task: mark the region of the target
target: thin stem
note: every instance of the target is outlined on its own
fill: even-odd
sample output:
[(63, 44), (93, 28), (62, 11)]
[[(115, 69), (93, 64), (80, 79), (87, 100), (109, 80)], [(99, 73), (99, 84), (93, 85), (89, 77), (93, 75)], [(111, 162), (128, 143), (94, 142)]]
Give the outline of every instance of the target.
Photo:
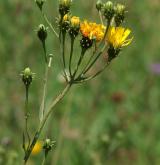
[(62, 99), (67, 93), (72, 85), (71, 83), (68, 83), (66, 87), (64, 89), (56, 98), (56, 99), (53, 100), (50, 105), (47, 109), (46, 114), (43, 119), (41, 123), (40, 124), (40, 125), (35, 134), (31, 144), (27, 151), (26, 152), (24, 159), (25, 164), (28, 160), (33, 149), (33, 148), (35, 145), (38, 139), (45, 124), (48, 118), (53, 111), (53, 109)]
[(71, 37), (71, 48), (70, 52), (69, 65), (69, 69), (70, 77), (72, 77), (71, 64), (72, 64), (73, 50), (74, 43), (74, 39), (75, 38)]
[(65, 58), (65, 40), (66, 34), (64, 33), (62, 33), (62, 55), (64, 68), (64, 71), (66, 67)]
[(47, 64), (48, 59), (47, 58), (46, 45), (44, 40), (42, 43), (42, 44), (44, 52), (45, 61)]
[(49, 65), (46, 65), (45, 70), (44, 84), (43, 91), (42, 100), (40, 109), (40, 113), (39, 116), (41, 122), (43, 118), (45, 113), (45, 102), (47, 90), (47, 86), (49, 71), (49, 67), (50, 69)]
[[(86, 82), (98, 76), (99, 75), (109, 66), (110, 63), (107, 63), (106, 65), (104, 65), (104, 67), (95, 74), (83, 80), (78, 80), (79, 79), (75, 80), (75, 83), (83, 83), (83, 82)], [(78, 81), (77, 80), (78, 80)]]
[[(27, 136), (28, 140), (28, 144), (27, 149), (29, 147), (30, 143), (30, 136), (28, 130), (28, 122), (29, 114), (28, 109), (29, 111), (28, 106), (28, 100), (29, 86), (28, 85), (24, 86), (26, 87), (26, 92), (25, 105), (25, 129)], [(24, 145), (25, 145), (25, 144), (24, 143)]]
[(90, 70), (90, 69), (95, 63), (101, 55), (105, 49), (106, 47), (106, 45), (104, 45), (104, 47), (102, 49), (91, 63), (86, 69), (87, 70), (84, 70), (83, 74), (84, 74)]
[(46, 160), (46, 156), (44, 156), (43, 160), (41, 165), (45, 165)]
[(100, 19), (102, 25), (104, 25), (102, 15), (101, 11), (98, 11)]
[(51, 29), (54, 34), (55, 34), (58, 39), (59, 37), (59, 36), (55, 30), (53, 26), (50, 22), (47, 17), (42, 10), (41, 12), (44, 19), (47, 23)]
[(85, 70), (87, 69), (90, 63), (95, 55), (96, 51), (96, 42), (95, 44), (95, 50), (91, 56), (90, 57), (87, 63), (84, 68), (84, 70), (83, 68), (81, 73), (80, 73), (78, 77), (82, 75)]
[(82, 49), (81, 55), (80, 56), (75, 70), (73, 74), (73, 77), (75, 77), (75, 76), (78, 71), (80, 65), (82, 61), (86, 51), (86, 49)]

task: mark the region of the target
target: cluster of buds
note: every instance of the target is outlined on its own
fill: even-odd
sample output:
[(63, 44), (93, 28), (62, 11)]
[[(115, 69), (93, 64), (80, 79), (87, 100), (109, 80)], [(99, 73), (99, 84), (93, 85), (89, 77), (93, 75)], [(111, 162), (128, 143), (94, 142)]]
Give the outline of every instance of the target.
[(40, 24), (37, 30), (37, 35), (39, 39), (43, 42), (46, 40), (47, 36), (47, 27), (46, 27), (42, 24)]
[(72, 1), (73, 0), (59, 0), (59, 12), (61, 16), (62, 19), (64, 16), (65, 15), (68, 13), (69, 13)]
[(50, 150), (51, 152), (52, 147), (55, 145), (55, 141), (49, 140), (51, 139), (46, 139), (44, 143), (43, 148), (45, 152), (45, 155), (47, 155)]
[(125, 16), (125, 6), (121, 4), (113, 4), (113, 2), (109, 1), (105, 2), (107, 3), (102, 3), (101, 0), (98, 0), (96, 4), (96, 6), (97, 10), (102, 12), (104, 17), (109, 21), (107, 22), (111, 22), (112, 18), (114, 18), (116, 26), (120, 26), (124, 20)]
[(29, 86), (32, 82), (34, 75), (34, 74), (29, 67), (28, 67), (23, 70), (25, 71), (22, 71), (21, 77), (22, 75), (22, 80), (25, 86), (29, 87)]

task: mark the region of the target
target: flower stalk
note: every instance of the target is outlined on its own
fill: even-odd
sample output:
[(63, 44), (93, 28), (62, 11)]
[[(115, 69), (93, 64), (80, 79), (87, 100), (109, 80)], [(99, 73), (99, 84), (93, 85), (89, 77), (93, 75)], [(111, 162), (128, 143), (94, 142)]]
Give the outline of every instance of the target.
[(29, 147), (26, 152), (24, 159), (25, 164), (26, 164), (34, 147), (37, 141), (38, 140), (42, 130), (48, 118), (53, 111), (55, 109), (53, 109), (62, 99), (67, 93), (71, 87), (72, 85), (72, 83), (68, 83), (64, 89), (56, 98), (57, 99), (54, 99), (46, 110), (46, 113), (41, 123), (40, 124), (39, 128), (37, 130), (31, 143)]

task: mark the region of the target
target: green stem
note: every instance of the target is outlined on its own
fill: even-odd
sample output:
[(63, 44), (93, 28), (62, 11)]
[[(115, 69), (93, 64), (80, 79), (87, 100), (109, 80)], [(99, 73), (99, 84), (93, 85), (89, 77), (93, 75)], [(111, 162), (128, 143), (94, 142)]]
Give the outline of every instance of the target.
[(42, 44), (44, 52), (45, 61), (47, 64), (48, 58), (47, 60), (47, 55), (46, 48), (45, 41), (43, 41)]
[(38, 139), (45, 124), (48, 118), (53, 111), (53, 109), (62, 99), (67, 93), (72, 85), (71, 83), (68, 83), (66, 87), (64, 89), (56, 98), (57, 99), (54, 99), (48, 108), (46, 112), (46, 114), (43, 119), (38, 128), (35, 134), (31, 144), (27, 151), (26, 152), (24, 159), (24, 161), (26, 164), (28, 160), (33, 149), (33, 148), (35, 145)]
[[(87, 70), (84, 70), (83, 74), (84, 74), (90, 70), (90, 69), (95, 63), (101, 55), (105, 49), (106, 47), (106, 45), (104, 45), (104, 46), (100, 52), (99, 52), (95, 58), (91, 63), (86, 69)], [(81, 75), (80, 74), (80, 76), (81, 76)]]
[(62, 55), (64, 68), (64, 71), (66, 67), (65, 58), (65, 40), (66, 34), (64, 33), (62, 33)]
[(86, 51), (86, 49), (82, 49), (82, 51), (77, 64), (76, 68), (74, 72), (73, 77), (75, 77), (75, 76), (78, 71), (80, 65), (82, 61)]
[(70, 77), (72, 77), (71, 64), (72, 64), (73, 50), (74, 43), (74, 39), (75, 38), (71, 37), (71, 48), (70, 52), (69, 65), (69, 69)]
[[(28, 146), (30, 145), (30, 136), (28, 130), (28, 122), (29, 114), (28, 109), (29, 111), (28, 106), (28, 97), (29, 91), (29, 87), (30, 86), (26, 85), (26, 94), (25, 107), (25, 128), (28, 140)], [(28, 147), (27, 147), (27, 148), (28, 148)]]
[(42, 163), (42, 165), (45, 165), (46, 160), (47, 156), (45, 153)]
[(100, 74), (108, 67), (110, 63), (107, 63), (104, 67), (95, 74), (83, 80), (80, 80), (80, 82), (77, 78), (75, 81), (75, 83), (81, 83), (86, 82), (96, 77)]
[(102, 11), (98, 11), (100, 19), (102, 25), (104, 25), (101, 12)]
[(41, 122), (44, 116), (45, 112), (45, 102), (47, 90), (47, 86), (49, 71), (49, 67), (50, 69), (49, 65), (46, 65), (45, 70), (44, 84), (43, 91), (42, 100), (40, 109), (40, 113), (39, 118), (40, 116), (40, 122)]

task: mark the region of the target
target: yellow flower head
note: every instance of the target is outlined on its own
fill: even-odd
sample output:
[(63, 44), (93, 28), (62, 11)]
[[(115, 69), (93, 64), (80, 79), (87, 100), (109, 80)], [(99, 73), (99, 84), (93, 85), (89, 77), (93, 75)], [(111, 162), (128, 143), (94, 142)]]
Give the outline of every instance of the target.
[(80, 21), (79, 17), (73, 16), (71, 19), (71, 26), (76, 27), (80, 25)]
[(32, 151), (32, 155), (36, 155), (40, 153), (42, 149), (42, 142), (41, 141), (37, 141), (37, 142), (34, 147)]
[(83, 36), (86, 37), (87, 37), (92, 40), (92, 39), (96, 39), (94, 40), (99, 41), (103, 39), (104, 35), (104, 34), (106, 27), (101, 24), (97, 24), (92, 22), (89, 22), (85, 20), (85, 21), (81, 23), (80, 28), (80, 30)]
[(133, 37), (129, 39), (127, 39), (129, 35), (131, 32), (131, 30), (130, 29), (126, 29), (122, 27), (110, 27), (107, 34), (107, 42), (116, 49), (118, 49), (122, 47), (126, 46), (130, 44), (133, 38)]

